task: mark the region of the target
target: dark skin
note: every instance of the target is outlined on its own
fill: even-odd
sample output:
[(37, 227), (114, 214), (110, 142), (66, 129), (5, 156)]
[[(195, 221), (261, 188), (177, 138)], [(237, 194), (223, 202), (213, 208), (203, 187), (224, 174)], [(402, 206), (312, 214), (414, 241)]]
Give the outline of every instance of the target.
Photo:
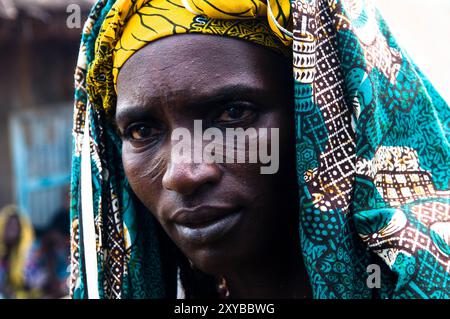
[[(217, 278), (225, 276), (232, 298), (300, 298), (309, 295), (309, 290), (301, 256), (298, 237), (298, 203), (295, 165), (293, 100), (291, 60), (262, 46), (236, 39), (196, 34), (167, 37), (149, 44), (131, 57), (120, 71), (117, 84), (118, 96), (116, 115), (116, 122), (123, 139), (123, 161), (125, 172), (133, 190), (142, 203), (157, 219), (167, 234), (196, 268)], [(280, 128), (280, 165), (277, 174), (263, 175), (259, 172), (261, 164), (211, 163), (177, 163), (171, 154), (172, 147), (171, 134), (174, 129), (183, 127), (193, 132), (194, 120), (203, 120), (203, 128), (216, 127), (223, 131), (227, 128)]]
[(17, 245), (20, 239), (21, 232), (21, 228), (19, 218), (14, 215), (10, 217), (6, 223), (5, 227), (4, 236), (3, 241), (4, 239), (4, 243), (8, 249), (10, 249), (16, 245)]

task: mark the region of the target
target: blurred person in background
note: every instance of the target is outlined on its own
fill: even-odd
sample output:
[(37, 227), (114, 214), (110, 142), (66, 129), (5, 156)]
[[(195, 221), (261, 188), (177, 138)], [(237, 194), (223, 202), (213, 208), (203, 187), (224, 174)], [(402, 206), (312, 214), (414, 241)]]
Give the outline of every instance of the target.
[(47, 275), (48, 273), (46, 285), (43, 288), (45, 298), (59, 298), (66, 297), (69, 293), (68, 278), (70, 274), (70, 242), (69, 219), (69, 212), (68, 201), (65, 201), (65, 206), (60, 209), (53, 219), (42, 239), (42, 251), (45, 257)]
[(18, 298), (24, 298), (33, 297), (37, 293), (29, 286), (26, 274), (26, 268), (27, 260), (34, 238), (34, 231), (29, 221), (22, 215), (18, 212), (17, 207), (11, 205), (4, 208), (0, 213), (0, 297), (13, 299)]
[(29, 258), (27, 262), (26, 273), (26, 277), (29, 278), (29, 283), (40, 291), (38, 298), (49, 299), (62, 298), (68, 295), (67, 279), (69, 274), (68, 270), (69, 254), (69, 239), (52, 223), (48, 229), (44, 233), (40, 240), (36, 241)]
[(46, 228), (42, 230), (42, 234), (34, 245), (27, 262), (26, 273), (30, 283), (34, 287), (38, 288), (40, 292), (39, 298), (51, 299), (58, 298), (63, 298), (69, 294), (69, 290), (67, 282), (70, 273), (69, 264), (69, 258), (70, 254), (69, 249), (70, 242), (69, 219), (69, 200), (67, 191), (65, 195), (64, 205), (57, 211), (50, 223)]
[(0, 215), (0, 259), (0, 298), (14, 299), (35, 298), (53, 299), (65, 297), (68, 293), (67, 279), (69, 274), (69, 242), (68, 219), (68, 209), (65, 205), (55, 216), (47, 228), (43, 230), (40, 237), (35, 238), (35, 232), (28, 219), (19, 213), (17, 207), (11, 205), (3, 209)]

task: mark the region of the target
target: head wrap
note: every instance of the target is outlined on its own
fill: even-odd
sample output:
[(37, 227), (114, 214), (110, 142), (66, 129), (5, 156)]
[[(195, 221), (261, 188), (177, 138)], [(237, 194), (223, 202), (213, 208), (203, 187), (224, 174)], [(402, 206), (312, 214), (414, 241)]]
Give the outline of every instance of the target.
[(217, 1), (179, 0), (155, 0), (149, 1), (142, 0), (134, 1), (120, 0), (115, 2), (101, 26), (100, 32), (96, 41), (96, 55), (89, 72), (88, 81), (93, 88), (92, 94), (100, 99), (106, 95), (110, 98), (104, 99), (103, 106), (107, 111), (113, 111), (115, 96), (115, 87), (119, 70), (134, 53), (149, 43), (163, 37), (188, 33), (197, 33), (231, 37), (246, 40), (289, 55), (291, 54), (292, 35), (286, 29), (292, 21), (289, 1), (263, 1), (259, 0), (229, 1), (225, 0)]
[[(109, 115), (115, 107), (115, 78), (120, 68), (131, 55), (144, 45), (161, 37), (180, 33), (197, 32), (247, 39), (276, 50), (286, 46), (292, 49), (295, 86), (295, 112), (298, 185), (300, 192), (300, 237), (303, 256), (315, 298), (449, 298), (450, 272), (450, 109), (406, 53), (399, 46), (370, 0), (293, 0), (288, 11), (288, 1), (268, 1), (268, 8), (263, 1), (193, 0), (142, 1), (100, 0), (94, 7), (84, 29), (76, 78), (71, 214), (72, 228), (72, 295), (76, 298), (159, 298), (169, 296), (156, 222), (149, 213), (144, 216), (135, 213), (137, 203), (125, 177), (121, 161), (121, 144)], [(374, 271), (381, 273), (381, 288), (373, 290), (368, 277)], [(154, 12), (167, 6), (172, 8), (160, 16)], [(293, 30), (289, 31), (289, 17), (293, 18)]]

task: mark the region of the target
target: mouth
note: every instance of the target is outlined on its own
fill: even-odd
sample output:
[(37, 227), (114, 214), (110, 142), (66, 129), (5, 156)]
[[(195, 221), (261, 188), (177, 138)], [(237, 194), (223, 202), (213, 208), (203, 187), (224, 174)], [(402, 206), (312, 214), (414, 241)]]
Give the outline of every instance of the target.
[(173, 215), (172, 219), (176, 229), (181, 237), (194, 244), (204, 244), (212, 242), (222, 238), (236, 227), (240, 222), (242, 215), (242, 208), (238, 207), (224, 206), (199, 206), (192, 209), (178, 209)]

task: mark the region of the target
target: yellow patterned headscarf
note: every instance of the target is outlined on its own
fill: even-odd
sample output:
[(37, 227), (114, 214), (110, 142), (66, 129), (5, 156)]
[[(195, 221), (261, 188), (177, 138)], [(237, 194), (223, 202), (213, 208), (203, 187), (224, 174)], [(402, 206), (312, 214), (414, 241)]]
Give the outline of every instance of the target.
[(90, 89), (89, 94), (100, 104), (109, 113), (114, 107), (117, 77), (120, 69), (133, 54), (147, 44), (160, 38), (177, 34), (198, 33), (232, 37), (247, 40), (285, 54), (290, 54), (290, 47), (292, 43), (292, 35), (288, 30), (292, 28), (291, 5), (289, 0), (122, 0), (118, 0), (111, 9), (108, 16), (103, 23), (96, 44), (96, 51), (95, 58), (89, 70), (88, 80)]

